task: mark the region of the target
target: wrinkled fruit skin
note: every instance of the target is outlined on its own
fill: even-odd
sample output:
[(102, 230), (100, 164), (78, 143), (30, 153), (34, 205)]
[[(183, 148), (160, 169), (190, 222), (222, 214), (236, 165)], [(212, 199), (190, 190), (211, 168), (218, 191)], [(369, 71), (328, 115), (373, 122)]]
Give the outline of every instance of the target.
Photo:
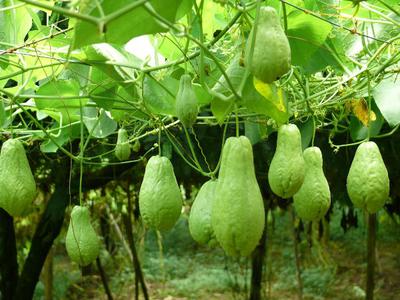
[(373, 141), (361, 143), (358, 147), (351, 165), (347, 179), (347, 191), (351, 201), (353, 202), (354, 206), (365, 209), (370, 213), (375, 213), (382, 207), (389, 196), (389, 179), (387, 170), (377, 145)]
[(301, 138), (300, 132), (296, 125), (292, 124), (283, 125), (278, 129), (277, 147), (268, 172), (268, 178), (269, 184), (273, 192), (280, 197), (286, 199), (292, 197), (300, 188), (303, 183), (305, 175), (305, 165), (302, 153)]
[[(257, 26), (254, 26), (249, 36), (247, 43), (245, 55), (245, 63), (251, 73), (260, 80), (266, 83), (271, 83), (279, 78), (290, 70), (291, 66), (291, 52), (289, 42), (281, 26), (279, 16), (274, 8), (265, 6), (260, 9), (259, 19)], [(252, 36), (256, 34), (255, 38), (253, 52), (251, 50)], [(254, 31), (256, 27), (256, 33)]]
[(123, 161), (128, 160), (130, 156), (131, 152), (130, 146), (128, 140), (128, 135), (126, 130), (122, 128), (121, 127), (118, 131), (117, 143), (115, 149), (115, 156), (116, 156), (118, 160)]
[(183, 125), (187, 128), (192, 127), (196, 120), (198, 113), (198, 101), (195, 93), (192, 86), (190, 74), (183, 74), (180, 79), (179, 89), (176, 98), (176, 112), (177, 116)]
[(162, 157), (157, 155), (150, 158), (147, 164), (139, 194), (139, 205), (140, 211), (144, 224), (151, 228), (162, 231), (170, 230), (175, 224), (180, 216), (183, 202), (181, 192), (175, 177), (172, 164), (167, 157)]
[(95, 231), (90, 222), (90, 217), (88, 209), (86, 207), (78, 206), (74, 206), (71, 213), (70, 222), (67, 233), (66, 238), (66, 249), (69, 256), (71, 260), (82, 266), (87, 266), (95, 260), (99, 254), (100, 244), (98, 237)]
[(189, 219), (189, 228), (191, 235), (195, 241), (201, 244), (208, 244), (209, 246), (213, 246), (217, 244), (211, 222), (211, 215), (212, 205), (215, 198), (215, 189), (218, 181), (213, 180), (209, 180), (203, 184), (198, 193), (195, 199), (191, 208)]
[(300, 189), (293, 197), (295, 210), (300, 218), (306, 221), (318, 221), (325, 215), (329, 208), (331, 200), (329, 186), (323, 171), (323, 164), (322, 153), (318, 147), (310, 147), (304, 150), (303, 155), (305, 162), (305, 176), (304, 181)]
[(3, 143), (0, 156), (0, 207), (4, 209), (9, 214), (14, 217), (23, 215), (29, 208), (36, 195), (36, 186), (34, 178), (29, 165), (23, 145), (19, 140), (9, 139)]
[(250, 255), (258, 243), (263, 233), (265, 222), (265, 216), (263, 200), (260, 189), (256, 180), (254, 167), (252, 147), (248, 138), (244, 136), (238, 137), (231, 137), (227, 139), (224, 145), (222, 154), (220, 171), (215, 192), (215, 199), (212, 206), (212, 214), (211, 216), (212, 224), (217, 240), (225, 252), (231, 256), (246, 256)]

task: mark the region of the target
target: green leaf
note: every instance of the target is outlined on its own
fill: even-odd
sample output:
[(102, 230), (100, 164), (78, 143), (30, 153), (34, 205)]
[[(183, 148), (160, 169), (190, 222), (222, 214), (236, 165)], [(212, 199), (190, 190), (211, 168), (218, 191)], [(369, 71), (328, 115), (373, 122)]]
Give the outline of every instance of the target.
[[(94, 44), (83, 48), (81, 53), (76, 56), (83, 62), (91, 65), (99, 69), (115, 80), (119, 81), (132, 80), (136, 78), (135, 70), (141, 67), (143, 63), (138, 57), (128, 52), (121, 46), (104, 43), (97, 44)], [(129, 67), (122, 67), (127, 66)]]
[(0, 100), (0, 128), (6, 128), (11, 122), (11, 115), (9, 109), (7, 112), (4, 105), (4, 100)]
[(150, 76), (146, 76), (143, 85), (143, 92), (144, 102), (146, 106), (151, 112), (156, 114), (175, 115), (175, 96), (178, 90), (179, 85), (179, 81), (175, 79), (169, 77), (164, 79), (160, 81), (157, 81)]
[(340, 71), (344, 71), (342, 67), (338, 62), (340, 55), (337, 50), (335, 45), (329, 37), (324, 44), (315, 52), (309, 60), (307, 65), (303, 66), (307, 74), (313, 74), (319, 71), (321, 71), (327, 67), (334, 68), (340, 75)]
[(267, 130), (265, 126), (266, 125), (262, 125), (258, 122), (258, 118), (253, 118), (245, 121), (245, 136), (248, 137), (251, 142), (252, 145), (256, 144), (267, 136)]
[[(71, 126), (64, 127), (60, 129), (59, 130), (56, 134), (52, 133), (49, 134), (52, 136), (53, 140), (48, 137), (44, 139), (40, 146), (40, 150), (45, 153), (53, 153), (57, 152), (58, 148), (58, 146), (52, 141), (54, 140), (59, 146), (63, 146), (66, 142), (75, 138), (79, 137), (80, 133), (80, 123), (76, 124), (71, 124)], [(57, 122), (53, 127), (53, 128), (57, 128), (60, 126)]]
[(299, 129), (301, 133), (302, 148), (303, 150), (307, 148), (309, 146), (313, 136), (314, 132), (314, 122), (312, 118), (311, 117), (308, 121), (299, 125)]
[(119, 122), (125, 120), (130, 122), (133, 120), (147, 121), (149, 119), (149, 115), (143, 112), (144, 110), (143, 103), (139, 102), (139, 99), (131, 97), (130, 93), (127, 92), (125, 88), (119, 87), (116, 92), (116, 97), (121, 100), (117, 101), (114, 101), (111, 113), (113, 119)]
[(117, 93), (118, 86), (117, 82), (113, 80), (105, 73), (96, 68), (92, 68), (90, 75), (90, 80), (87, 86), (88, 95), (89, 94), (93, 96), (93, 100), (99, 107), (109, 111), (113, 108), (115, 96)]
[(215, 118), (217, 119), (218, 123), (223, 124), (225, 120), (226, 117), (232, 112), (234, 108), (234, 104), (233, 101), (224, 101), (217, 98), (213, 98), (211, 102), (211, 110)]
[(292, 65), (306, 66), (314, 53), (322, 46), (332, 29), (332, 26), (326, 22), (298, 11), (290, 12), (288, 19), (288, 31), (287, 33), (290, 44), (292, 56)]
[[(175, 107), (175, 95), (177, 94), (179, 87), (179, 80), (171, 77), (167, 77), (163, 79), (158, 81), (153, 78), (147, 75), (143, 84), (143, 92), (144, 102), (147, 108), (153, 113), (157, 114), (172, 115), (176, 116)], [(212, 98), (210, 94), (205, 91), (203, 87), (199, 84), (193, 83), (193, 89), (196, 95), (199, 105), (205, 105), (210, 103)]]
[(400, 83), (393, 77), (384, 80), (377, 85), (373, 90), (373, 94), (376, 104), (383, 116), (390, 126), (395, 126), (400, 123)]
[[(51, 116), (59, 122), (63, 124), (80, 120), (80, 107), (87, 105), (88, 99), (79, 99), (80, 91), (80, 84), (76, 81), (71, 79), (69, 80), (56, 80), (50, 81), (40, 86), (36, 94), (38, 96), (44, 96), (44, 98), (36, 97), (34, 99), (37, 108)], [(78, 97), (74, 98), (74, 95)]]
[(105, 110), (101, 109), (99, 114), (97, 108), (84, 108), (84, 114), (83, 121), (88, 131), (93, 137), (98, 138), (104, 138), (114, 133), (117, 128), (117, 124), (114, 120), (110, 118), (109, 114)]
[[(147, 34), (151, 34), (163, 32), (166, 32), (170, 29), (154, 17), (141, 5), (113, 19), (104, 27), (102, 33), (95, 24), (80, 20), (78, 20), (75, 26), (75, 37), (73, 47), (74, 49), (83, 47), (83, 46), (106, 41), (109, 43), (124, 44), (134, 37)], [(80, 6), (80, 12), (100, 19), (100, 13), (109, 16), (135, 3), (131, 0), (114, 0), (92, 1), (85, 0)], [(172, 0), (168, 1), (162, 0), (152, 0), (147, 2), (158, 15), (170, 22), (174, 22), (180, 5), (183, 0)], [(97, 4), (101, 2), (101, 13)]]
[(206, 105), (210, 103), (212, 99), (212, 97), (200, 84), (194, 83), (193, 82), (192, 86), (197, 98), (199, 105)]
[[(281, 110), (274, 104), (274, 102), (262, 96), (254, 87), (253, 82), (253, 78), (250, 76), (247, 80), (242, 93), (243, 106), (247, 107), (249, 111), (256, 113), (263, 114), (270, 117), (275, 120), (279, 124), (283, 124), (288, 120), (288, 116), (287, 109)], [(283, 104), (286, 106), (286, 103)], [(286, 100), (283, 101), (286, 102)]]
[(29, 13), (24, 6), (20, 6), (21, 2), (12, 0), (2, 0), (0, 3), (0, 49), (4, 49), (22, 45), (24, 42), (25, 37), (32, 25), (32, 20)]
[(176, 20), (178, 20), (180, 19), (188, 13), (190, 12), (193, 5), (193, 0), (182, 0), (177, 11), (176, 18)]
[(203, 20), (203, 33), (207, 36), (211, 38), (216, 30), (219, 30), (225, 27), (227, 24), (228, 17), (227, 16), (227, 11), (224, 7), (213, 1), (205, 1), (204, 3), (203, 16), (202, 14)]
[[(241, 55), (236, 55), (238, 56), (234, 57), (225, 71), (228, 76), (231, 83), (235, 90), (238, 90), (245, 73), (245, 69), (244, 67), (240, 65), (240, 61)], [(232, 92), (228, 85), (226, 80), (224, 76), (222, 74), (219, 79), (216, 83), (213, 88), (213, 90), (217, 92), (225, 95), (232, 94)]]

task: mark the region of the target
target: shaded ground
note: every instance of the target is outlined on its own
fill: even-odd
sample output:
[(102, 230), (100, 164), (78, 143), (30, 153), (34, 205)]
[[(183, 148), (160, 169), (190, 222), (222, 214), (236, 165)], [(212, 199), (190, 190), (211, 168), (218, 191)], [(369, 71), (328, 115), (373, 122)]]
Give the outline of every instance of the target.
[[(163, 245), (163, 259), (160, 258), (156, 235), (150, 231), (146, 237), (146, 247), (140, 252), (144, 262), (144, 271), (152, 299), (244, 299), (248, 291), (250, 278), (249, 261), (245, 259), (235, 261), (226, 257), (220, 249), (210, 249), (196, 245), (189, 236), (186, 220), (182, 219), (172, 231), (164, 236)], [(341, 213), (335, 213), (330, 225), (330, 239), (326, 247), (319, 243), (310, 248), (306, 234), (301, 234), (300, 248), (305, 300), (340, 299), (344, 300), (363, 299), (365, 295), (365, 232), (363, 217), (359, 211), (359, 228), (353, 228), (344, 233), (340, 225)], [(275, 211), (274, 230), (269, 232), (267, 263), (265, 267), (264, 286), (264, 299), (297, 299), (297, 284), (290, 219), (286, 213)], [(379, 217), (378, 246), (378, 259), (375, 294), (377, 300), (387, 300), (400, 299), (400, 228), (383, 212)], [(55, 299), (105, 299), (103, 286), (95, 268), (92, 275), (82, 277), (77, 266), (71, 265), (67, 257), (58, 254), (55, 263)], [(121, 250), (112, 258), (103, 250), (102, 260), (109, 277), (109, 281), (115, 299), (134, 299), (134, 279), (126, 253)], [(37, 287), (37, 299), (41, 298), (43, 286)]]

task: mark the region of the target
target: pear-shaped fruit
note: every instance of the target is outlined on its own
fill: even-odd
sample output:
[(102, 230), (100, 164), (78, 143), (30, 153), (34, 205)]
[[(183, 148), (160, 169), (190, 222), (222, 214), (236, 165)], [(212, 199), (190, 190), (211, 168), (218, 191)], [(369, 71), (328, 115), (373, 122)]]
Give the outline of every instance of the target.
[(246, 256), (250, 255), (257, 245), (263, 233), (265, 221), (265, 215), (263, 199), (256, 177), (254, 167), (252, 147), (248, 138), (244, 136), (238, 137), (231, 137), (227, 139), (223, 147), (220, 170), (215, 193), (215, 198), (213, 202), (211, 218), (214, 231), (218, 242), (227, 254), (233, 256)]
[(295, 210), (300, 218), (307, 221), (318, 221), (325, 215), (329, 208), (330, 204), (330, 191), (329, 186), (323, 171), (323, 164), (322, 153), (318, 147), (310, 147), (304, 150), (303, 155), (305, 163), (305, 176), (304, 181), (300, 189), (293, 197)]
[(9, 214), (14, 217), (23, 215), (29, 208), (36, 196), (36, 186), (23, 145), (19, 140), (13, 139), (9, 139), (3, 143), (0, 156), (0, 207), (4, 209)]
[[(248, 38), (245, 56), (245, 62), (246, 66), (255, 77), (266, 83), (271, 83), (279, 78), (290, 70), (291, 66), (291, 52), (288, 40), (281, 26), (279, 17), (275, 9), (271, 7), (263, 6), (260, 10), (258, 21), (254, 26)], [(253, 52), (251, 49), (254, 33), (255, 37)]]
[(212, 227), (211, 220), (211, 215), (212, 205), (215, 198), (215, 189), (218, 181), (213, 180), (209, 180), (203, 184), (198, 193), (194, 201), (190, 211), (189, 221), (189, 228), (191, 235), (195, 241), (201, 244), (207, 244), (210, 246), (216, 245), (216, 241), (214, 231)]
[(129, 144), (127, 131), (123, 128), (118, 129), (117, 143), (115, 149), (115, 155), (120, 161), (124, 161), (129, 159), (131, 153), (130, 144)]
[(300, 132), (296, 125), (292, 124), (283, 125), (278, 129), (277, 147), (268, 172), (269, 185), (274, 193), (282, 198), (286, 199), (292, 197), (300, 188), (303, 183), (305, 174), (305, 165), (302, 153), (301, 138)]
[(171, 229), (177, 221), (181, 213), (182, 207), (182, 195), (173, 171), (173, 166), (167, 157), (162, 157), (157, 155), (150, 158), (146, 167), (142, 184), (140, 189), (139, 198), (139, 203), (140, 213), (145, 224), (149, 227), (158, 230), (165, 231)]
[(361, 143), (358, 147), (351, 165), (347, 179), (347, 191), (351, 201), (357, 207), (366, 209), (370, 213), (376, 213), (381, 208), (382, 208), (389, 196), (389, 179), (387, 170), (377, 145), (374, 142), (370, 141)]
[(67, 252), (71, 260), (77, 263), (82, 266), (88, 265), (96, 259), (99, 254), (99, 249), (100, 245), (98, 237), (95, 231), (90, 222), (90, 218), (89, 211), (86, 207), (78, 206), (74, 206), (71, 213), (70, 222), (67, 233), (66, 238), (66, 246)]
[(191, 76), (187, 74), (183, 74), (180, 79), (179, 89), (176, 98), (176, 112), (177, 116), (183, 125), (187, 128), (191, 128), (196, 121), (198, 113), (198, 102), (197, 97), (193, 89), (191, 81)]

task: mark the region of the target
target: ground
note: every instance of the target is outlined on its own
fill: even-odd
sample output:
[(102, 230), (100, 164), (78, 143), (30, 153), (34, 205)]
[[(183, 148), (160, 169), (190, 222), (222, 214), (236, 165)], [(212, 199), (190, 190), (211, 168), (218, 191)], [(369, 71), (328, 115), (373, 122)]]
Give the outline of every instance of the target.
[[(163, 251), (161, 259), (155, 232), (148, 232), (140, 251), (146, 280), (152, 299), (176, 300), (181, 299), (244, 299), (249, 290), (250, 262), (246, 259), (234, 260), (225, 256), (221, 249), (211, 249), (196, 244), (190, 237), (187, 226), (187, 218), (182, 218), (175, 228), (163, 236)], [(304, 289), (304, 300), (340, 299), (345, 300), (363, 299), (365, 295), (366, 250), (365, 246), (366, 234), (362, 212), (358, 210), (358, 227), (345, 231), (340, 227), (341, 209), (335, 209), (330, 225), (330, 238), (326, 245), (322, 242), (316, 243), (310, 249), (305, 233), (301, 234), (301, 240), (299, 245)], [(264, 271), (264, 298), (273, 300), (290, 299), (297, 299), (297, 284), (293, 245), (292, 223), (287, 213), (274, 210), (274, 225), (269, 221), (267, 262)], [(400, 253), (400, 227), (383, 211), (378, 216), (377, 266), (375, 296), (375, 300), (392, 300), (400, 294), (400, 262), (398, 258)], [(87, 272), (92, 275), (82, 276), (77, 266), (70, 263), (64, 252), (62, 243), (58, 243), (55, 261), (54, 295), (56, 299), (106, 299), (100, 278), (95, 267)], [(131, 265), (123, 248), (119, 247), (118, 255), (112, 257), (104, 250), (101, 256), (109, 281), (115, 299), (133, 299), (134, 291), (134, 278)], [(39, 283), (36, 293), (36, 299), (40, 299), (43, 292), (43, 284)]]

